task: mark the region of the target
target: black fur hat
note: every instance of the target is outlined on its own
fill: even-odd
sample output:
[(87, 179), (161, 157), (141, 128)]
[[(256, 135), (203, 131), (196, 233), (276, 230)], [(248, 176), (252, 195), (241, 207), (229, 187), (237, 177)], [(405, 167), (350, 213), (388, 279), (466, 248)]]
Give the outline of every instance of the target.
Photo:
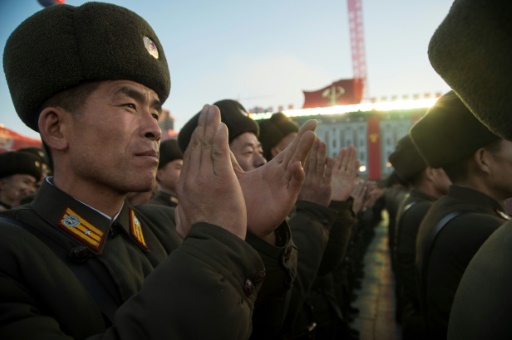
[(429, 109), (425, 115), (416, 123), (412, 127), (410, 131), (410, 135), (414, 143), (428, 165), (434, 168), (440, 168), (453, 164), (470, 156), (478, 149), (500, 139), (500, 137), (494, 134), (475, 117), (452, 90), (439, 98), (433, 107)]
[(66, 5), (50, 6), (36, 13), (21, 23), (9, 37), (4, 50), (3, 66), (10, 92), (16, 111), (23, 122), (38, 132), (38, 117), (43, 103), (57, 93), (85, 82), (108, 80), (131, 80), (149, 87), (157, 93), (162, 104), (167, 98), (170, 90), (170, 76), (164, 51), (154, 31), (146, 21), (135, 13), (122, 7), (106, 3), (90, 2), (77, 7)]
[(183, 159), (183, 155), (181, 151), (178, 146), (177, 139), (168, 139), (161, 142), (159, 152), (159, 163), (158, 167), (159, 169), (168, 163), (173, 161), (177, 159)]
[[(221, 100), (214, 103), (219, 109), (221, 114), (221, 121), (227, 125), (229, 137), (229, 143), (230, 143), (241, 134), (247, 132), (251, 132), (258, 136), (259, 136), (259, 126), (253, 119), (249, 118), (246, 109), (237, 101), (229, 99)], [(200, 112), (199, 112), (188, 121), (181, 129), (178, 136), (178, 144), (183, 153), (188, 146), (193, 132), (198, 124)]]
[(455, 0), (448, 14), (436, 31), (431, 39), (428, 50), (430, 62), (435, 70), (458, 95), (476, 117), (495, 133), (506, 139), (512, 139), (512, 117), (510, 113), (512, 106), (512, 98), (509, 91), (512, 85), (512, 1), (506, 0)]
[(397, 174), (403, 179), (408, 181), (414, 176), (424, 170), (427, 166), (425, 161), (419, 152), (411, 139), (410, 135), (406, 135), (398, 141), (397, 145), (393, 153), (390, 153), (389, 160)]
[(42, 174), (42, 164), (37, 157), (27, 152), (10, 151), (12, 152), (8, 152), (0, 154), (0, 178), (2, 178), (17, 174), (25, 174), (33, 176), (37, 181), (41, 178)]
[(273, 114), (271, 118), (269, 119), (259, 121), (260, 133), (259, 139), (262, 145), (264, 156), (267, 160), (272, 159), (271, 150), (275, 146), (284, 138), (289, 134), (298, 132), (299, 128), (297, 124), (281, 112)]

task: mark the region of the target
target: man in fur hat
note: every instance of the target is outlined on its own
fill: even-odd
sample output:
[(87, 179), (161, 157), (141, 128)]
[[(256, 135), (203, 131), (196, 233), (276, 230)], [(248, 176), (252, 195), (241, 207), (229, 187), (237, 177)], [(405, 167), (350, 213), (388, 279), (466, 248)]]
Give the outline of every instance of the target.
[(506, 221), (507, 216), (503, 211), (503, 201), (512, 195), (512, 181), (502, 181), (507, 175), (507, 164), (512, 164), (512, 142), (501, 138), (490, 131), (475, 118), (456, 94), (451, 91), (442, 96), (423, 118), (418, 121), (411, 129), (410, 134), (416, 146), (430, 167), (443, 169), (453, 183), (447, 195), (436, 201), (422, 221), (417, 238), (416, 261), (418, 267), (421, 309), (426, 322), (428, 337), (435, 339), (446, 339), (449, 318), (454, 296), (463, 273), (469, 262), (478, 249), (493, 232)]
[(393, 153), (389, 156), (389, 160), (398, 175), (409, 184), (410, 191), (405, 196), (399, 206), (397, 213), (394, 248), (392, 252), (396, 262), (395, 272), (398, 289), (397, 304), (400, 304), (402, 339), (419, 339), (425, 336), (425, 328), (421, 314), (417, 285), (417, 274), (415, 264), (417, 235), (420, 224), (434, 202), (447, 193), (451, 182), (442, 169), (429, 167), (419, 152), (409, 134), (400, 139)]
[(7, 152), (0, 155), (0, 212), (20, 205), (23, 198), (34, 193), (37, 189), (37, 184), (42, 175), (42, 163), (36, 157), (29, 153), (17, 151), (18, 152)]
[[(265, 275), (262, 259), (245, 241), (247, 224), (263, 224), (262, 228), (281, 222), (295, 201), (304, 177), (302, 164), (315, 139), (313, 121), (302, 130), (279, 164), (273, 163), (240, 179), (234, 171), (227, 141), (227, 128), (221, 123), (218, 107), (205, 104), (184, 159), (183, 171), (177, 189), (181, 201), (176, 209), (152, 205), (134, 208), (125, 201), (127, 192), (148, 191), (153, 187), (158, 164), (158, 147), (161, 131), (157, 123), (161, 108), (170, 91), (170, 78), (164, 51), (153, 29), (136, 13), (112, 4), (92, 2), (77, 7), (62, 5), (48, 7), (28, 18), (9, 37), (4, 51), (3, 62), (8, 85), (18, 115), (27, 125), (40, 133), (53, 163), (53, 177), (45, 179), (31, 205), (12, 209), (3, 214), (0, 227), (0, 286), (0, 338), (11, 339), (61, 338), (158, 339), (244, 339), (250, 336), (253, 305)], [(176, 233), (184, 239), (178, 248), (174, 242)], [(263, 187), (261, 177), (268, 177), (271, 185)]]
[[(498, 135), (508, 140), (512, 140), (512, 120), (510, 112), (512, 101), (509, 90), (512, 79), (511, 49), (512, 43), (512, 25), (510, 20), (512, 13), (512, 2), (503, 0), (488, 1), (482, 0), (459, 0), (454, 2), (447, 16), (432, 37), (429, 46), (429, 58), (433, 67), (452, 88), (477, 118)], [(512, 307), (511, 285), (512, 279), (512, 222), (507, 222), (491, 235), (481, 247), (469, 264), (460, 283), (453, 303), (448, 332), (448, 339), (512, 339), (512, 325), (509, 320)], [(502, 163), (502, 177), (497, 180), (499, 184), (511, 183), (512, 162)]]

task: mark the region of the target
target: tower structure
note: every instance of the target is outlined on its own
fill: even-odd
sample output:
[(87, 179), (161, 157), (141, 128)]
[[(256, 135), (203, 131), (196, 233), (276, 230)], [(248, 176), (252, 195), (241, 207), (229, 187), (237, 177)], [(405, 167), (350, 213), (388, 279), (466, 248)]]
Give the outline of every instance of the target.
[(347, 0), (351, 47), (351, 51), (353, 74), (355, 85), (355, 91), (361, 91), (360, 93), (356, 93), (356, 97), (361, 98), (368, 98), (367, 71), (364, 34), (362, 0)]

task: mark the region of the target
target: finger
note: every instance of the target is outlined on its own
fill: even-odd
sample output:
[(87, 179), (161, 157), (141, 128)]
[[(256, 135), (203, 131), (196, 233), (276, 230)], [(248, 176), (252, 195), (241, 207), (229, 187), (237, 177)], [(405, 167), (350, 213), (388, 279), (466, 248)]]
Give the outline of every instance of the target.
[(285, 159), (284, 163), (287, 167), (292, 164), (296, 162), (300, 162), (302, 167), (304, 163), (307, 156), (311, 149), (313, 144), (316, 139), (316, 134), (312, 131), (306, 131), (302, 136), (298, 142), (291, 155), (288, 161), (286, 161), (287, 155), (285, 155)]
[(317, 165), (318, 154), (320, 143), (319, 139), (315, 137), (315, 140), (307, 158), (304, 168), (307, 177), (310, 173), (312, 175), (315, 173)]
[(217, 106), (211, 104), (207, 109), (206, 113), (203, 117), (203, 119), (200, 118), (198, 125), (199, 128), (203, 123), (203, 129), (204, 133), (201, 141), (200, 168), (210, 172), (213, 165), (213, 144), (214, 138), (217, 133), (218, 128), (220, 123), (220, 112)]
[(230, 157), (233, 168), (235, 172), (235, 173), (240, 174), (245, 172), (241, 167), (238, 162), (232, 151), (230, 149)]
[(184, 159), (184, 168), (182, 168), (183, 173), (188, 173), (192, 174), (198, 171), (201, 158), (202, 140), (204, 139), (206, 123), (205, 123), (210, 105), (204, 105), (198, 119), (198, 124), (193, 133), (192, 134), (190, 142), (185, 152)]
[(195, 129), (191, 136), (189, 144), (183, 155), (183, 160), (182, 173), (178, 181), (178, 186), (177, 190), (181, 191), (186, 180), (188, 176), (195, 177), (197, 172), (199, 168), (200, 158), (200, 149), (202, 136), (204, 135), (204, 129), (205, 125), (204, 122), (209, 105), (204, 105), (198, 119), (198, 125)]
[[(316, 171), (317, 173), (322, 175), (323, 176), (325, 172), (326, 152), (326, 144), (318, 139), (317, 137), (316, 140), (318, 140), (318, 144), (316, 162)], [(313, 148), (312, 151), (310, 152), (313, 152)]]
[(233, 171), (233, 167), (231, 157), (231, 153), (228, 142), (228, 130), (225, 124), (220, 123), (217, 128), (213, 137), (212, 152), (213, 170), (215, 175), (220, 176)]
[(329, 182), (331, 181), (333, 173), (334, 162), (333, 158), (329, 157), (326, 159), (325, 166), (325, 180)]
[(304, 171), (300, 162), (297, 161), (289, 166), (287, 169), (289, 181), (288, 184), (288, 192), (294, 195), (295, 201), (299, 192), (304, 181), (305, 175)]
[(336, 159), (334, 167), (336, 169), (342, 169), (346, 157), (347, 151), (345, 148), (341, 148), (336, 158)]
[(348, 155), (347, 159), (346, 168), (348, 170), (352, 170), (357, 159), (356, 154), (357, 156), (357, 149), (352, 145), (350, 145), (348, 149)]
[[(284, 151), (283, 160), (283, 164), (288, 164), (292, 163), (297, 160), (300, 160), (303, 165), (307, 155), (307, 153), (303, 154), (304, 149), (301, 150), (300, 157), (297, 157), (296, 153), (297, 149), (301, 146), (300, 144), (302, 139), (305, 134), (311, 134), (315, 129), (318, 123), (316, 120), (308, 120), (302, 125), (293, 141), (290, 144)], [(309, 153), (310, 146), (307, 150)]]

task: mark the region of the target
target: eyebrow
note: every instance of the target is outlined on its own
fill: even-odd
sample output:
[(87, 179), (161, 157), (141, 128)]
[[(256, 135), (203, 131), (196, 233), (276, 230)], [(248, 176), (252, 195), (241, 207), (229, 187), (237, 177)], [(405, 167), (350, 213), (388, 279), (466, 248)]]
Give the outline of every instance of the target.
[[(115, 97), (119, 95), (125, 95), (136, 100), (136, 101), (143, 102), (146, 100), (146, 96), (142, 93), (133, 88), (124, 86), (115, 91), (114, 93), (114, 97)], [(151, 102), (151, 107), (157, 110), (160, 114), (162, 111), (162, 105), (160, 101), (161, 100), (155, 99)]]
[(242, 148), (249, 147), (262, 148), (261, 143), (259, 143), (255, 144), (251, 142), (247, 142), (242, 145)]

